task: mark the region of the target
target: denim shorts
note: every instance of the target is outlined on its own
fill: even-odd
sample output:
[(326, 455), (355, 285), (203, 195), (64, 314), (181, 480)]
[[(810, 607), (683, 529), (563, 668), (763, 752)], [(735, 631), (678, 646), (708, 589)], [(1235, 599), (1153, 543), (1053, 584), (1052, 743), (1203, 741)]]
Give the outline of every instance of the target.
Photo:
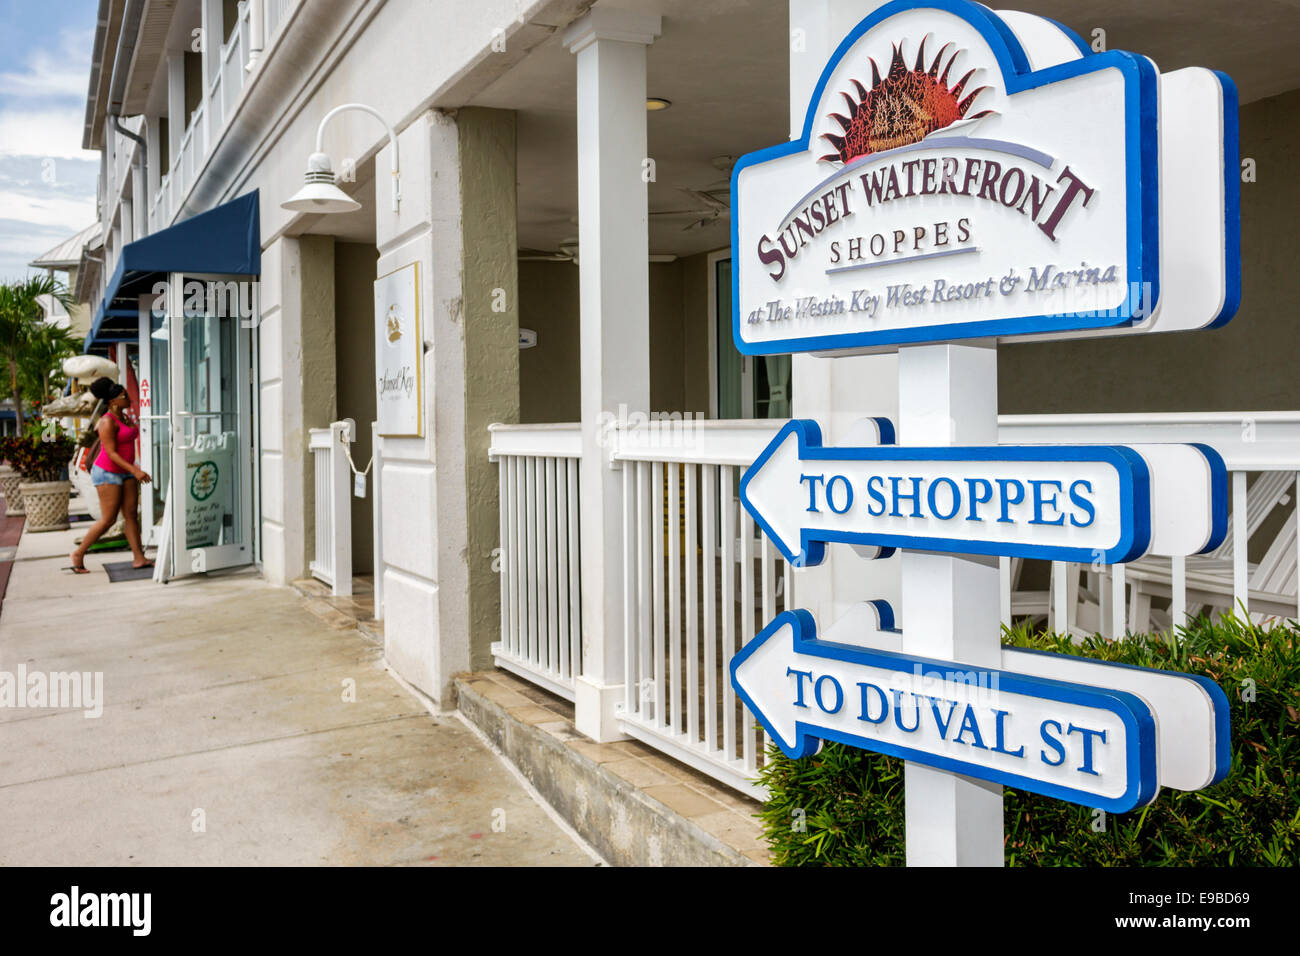
[(92, 465), (90, 473), (92, 484), (96, 486), (107, 484), (123, 485), (126, 480), (132, 476), (128, 474), (115, 472), (107, 470), (97, 465)]

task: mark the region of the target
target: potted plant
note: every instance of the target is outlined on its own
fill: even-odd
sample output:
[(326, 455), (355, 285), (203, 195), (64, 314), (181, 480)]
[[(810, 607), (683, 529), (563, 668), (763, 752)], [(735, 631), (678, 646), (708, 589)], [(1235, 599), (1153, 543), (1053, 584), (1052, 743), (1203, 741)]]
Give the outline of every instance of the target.
[(67, 478), (67, 470), (76, 446), (73, 439), (57, 432), (53, 434), (36, 432), (14, 442), (11, 452), (12, 465), (21, 473), (23, 480), (19, 487), (27, 519), (25, 530), (35, 532), (62, 530), (69, 528), (68, 511), (71, 483)]
[(0, 495), (3, 495), (5, 503), (5, 516), (25, 515), (21, 493), (19, 487), (24, 478), (12, 465), (13, 452), (16, 443), (23, 440), (17, 436), (0, 436), (0, 459), (3, 463), (0, 467)]

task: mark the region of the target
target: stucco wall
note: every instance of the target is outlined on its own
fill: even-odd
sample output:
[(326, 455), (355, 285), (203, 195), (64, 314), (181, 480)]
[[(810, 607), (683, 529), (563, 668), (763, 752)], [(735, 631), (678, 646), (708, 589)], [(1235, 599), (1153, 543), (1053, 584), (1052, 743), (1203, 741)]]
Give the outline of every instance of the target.
[[(578, 267), (568, 263), (527, 261), (519, 263), (520, 326), (538, 332), (538, 346), (520, 352), (520, 418), (525, 423), (568, 422), (579, 421), (579, 318)], [(708, 412), (707, 257), (699, 255), (667, 263), (650, 263), (651, 411)]]
[(469, 571), (469, 616), (471, 665), (476, 668), (492, 665), (490, 644), (500, 638), (500, 579), (493, 567), (494, 553), (499, 543), (498, 468), (488, 457), (490, 423), (519, 421), (519, 304), (516, 223), (516, 125), (513, 111), (462, 108), (457, 114), (463, 249), (464, 413), (466, 527)]
[(1300, 334), (1296, 329), (1296, 304), (1300, 299), (1300, 234), (1292, 223), (1300, 206), (1300, 182), (1289, 172), (1300, 147), (1300, 91), (1293, 91), (1246, 105), (1240, 111), (1241, 156), (1256, 160), (1258, 182), (1241, 184), (1243, 293), (1240, 311), (1226, 327), (1218, 330), (1057, 343), (1006, 345), (999, 349), (999, 410), (1004, 413), (1277, 410), (1300, 409), (1300, 386), (1292, 365)]

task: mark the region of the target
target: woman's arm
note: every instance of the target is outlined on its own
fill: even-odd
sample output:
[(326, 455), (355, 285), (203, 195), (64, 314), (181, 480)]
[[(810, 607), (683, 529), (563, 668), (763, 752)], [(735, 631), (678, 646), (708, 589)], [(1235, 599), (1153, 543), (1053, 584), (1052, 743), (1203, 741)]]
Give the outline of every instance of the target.
[(110, 416), (106, 414), (101, 419), (97, 427), (103, 451), (111, 461), (121, 470), (132, 475), (138, 479), (144, 473), (132, 463), (126, 461), (118, 451), (116, 445), (116, 421)]

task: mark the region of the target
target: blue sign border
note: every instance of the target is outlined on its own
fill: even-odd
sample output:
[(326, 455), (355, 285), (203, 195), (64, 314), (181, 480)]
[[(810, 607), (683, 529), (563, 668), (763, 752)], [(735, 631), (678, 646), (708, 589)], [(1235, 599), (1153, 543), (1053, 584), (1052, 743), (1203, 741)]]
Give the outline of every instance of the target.
[[(998, 62), (1008, 96), (1065, 79), (1113, 68), (1118, 69), (1125, 79), (1126, 144), (1128, 148), (1126, 194), (1128, 210), (1127, 273), (1130, 295), (1115, 314), (1037, 315), (886, 330), (826, 334), (750, 343), (742, 340), (738, 262), (732, 270), (733, 340), (742, 355), (763, 355), (813, 351), (829, 351), (999, 336), (1055, 332), (1121, 326), (1150, 313), (1159, 300), (1158, 74), (1147, 58), (1123, 51), (1092, 52), (1071, 30), (1061, 27), (1086, 54), (1082, 59), (1031, 72), (1024, 50), (1008, 26), (987, 7), (965, 0), (893, 0), (860, 22), (841, 43), (826, 64), (812, 95), (800, 138), (746, 154), (734, 166), (731, 179), (731, 233), (733, 257), (740, 255), (738, 176), (747, 167), (808, 150), (818, 106), (834, 68), (863, 34), (898, 13), (918, 9), (933, 9), (950, 13), (968, 22), (984, 37)], [(1134, 296), (1133, 288), (1151, 290), (1150, 297)]]
[[(888, 460), (1104, 462), (1116, 468), (1120, 485), (1121, 534), (1119, 541), (1100, 555), (1104, 564), (1126, 563), (1144, 554), (1150, 543), (1150, 474), (1145, 459), (1131, 448), (1107, 445), (914, 446), (822, 447), (820, 426), (810, 419), (792, 419), (781, 429), (741, 478), (738, 490), (742, 504), (784, 557), (797, 567), (817, 566), (824, 560), (826, 544), (834, 542), (961, 554), (975, 554), (1090, 563), (1096, 559), (1095, 549), (1002, 542), (989, 542), (872, 532), (854, 532), (801, 528), (799, 554), (792, 553), (748, 497), (748, 484), (792, 433), (796, 436), (800, 461), (871, 461)], [(1226, 509), (1226, 496), (1217, 497)]]
[(1037, 648), (1003, 645), (1004, 649), (1053, 657), (1072, 658), (1106, 666), (1179, 677), (1190, 680), (1200, 685), (1210, 698), (1213, 712), (1215, 739), (1215, 772), (1207, 787), (1223, 781), (1231, 771), (1232, 760), (1230, 706), (1228, 699), (1221, 686), (1208, 677), (1185, 672), (1143, 667), (1121, 662), (1102, 660), (1078, 655), (1062, 654)]
[(1215, 74), (1222, 86), (1225, 136), (1224, 152), (1225, 220), (1225, 300), (1218, 316), (1207, 328), (1212, 329), (1224, 326), (1235, 316), (1241, 301), (1240, 203), (1239, 102), (1236, 84), (1227, 73), (1215, 70)]
[[(809, 611), (795, 608), (782, 612), (731, 659), (730, 676), (733, 688), (773, 741), (793, 760), (815, 755), (821, 740), (829, 740), (1061, 800), (1120, 814), (1151, 802), (1158, 792), (1155, 720), (1144, 701), (1130, 693), (920, 657), (902, 653), (852, 646), (816, 639), (816, 622)], [(868, 737), (854, 735), (796, 720), (795, 739), (789, 745), (736, 680), (736, 673), (745, 660), (788, 623), (792, 626), (794, 652), (809, 656), (911, 673), (918, 664), (924, 674), (929, 667), (941, 672), (957, 670), (973, 674), (981, 684), (1025, 696), (1106, 710), (1118, 716), (1125, 726), (1127, 749), (1125, 760), (1128, 785), (1123, 795), (1111, 798), (1001, 770), (920, 751)]]

